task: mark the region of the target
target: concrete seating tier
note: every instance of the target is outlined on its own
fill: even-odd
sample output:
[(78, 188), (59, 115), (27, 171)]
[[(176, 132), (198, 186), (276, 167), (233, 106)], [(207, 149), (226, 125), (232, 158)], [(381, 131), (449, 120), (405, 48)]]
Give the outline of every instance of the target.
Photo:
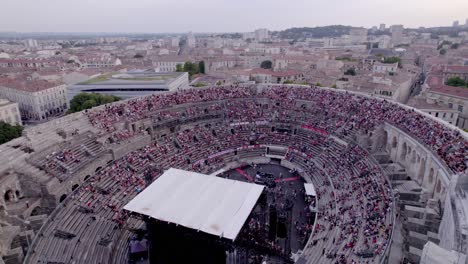
[[(357, 254), (367, 251), (371, 252), (373, 257), (365, 260), (375, 263), (380, 261), (389, 237), (391, 228), (391, 193), (381, 169), (368, 158), (365, 151), (354, 145), (342, 146), (329, 137), (311, 130), (296, 128), (290, 131), (279, 131), (263, 124), (255, 125), (255, 119), (251, 125), (231, 126), (226, 122), (203, 125), (195, 125), (190, 129), (175, 132), (154, 140), (151, 144), (141, 149), (129, 153), (124, 157), (113, 162), (79, 188), (42, 230), (28, 259), (28, 263), (44, 263), (48, 261), (68, 263), (125, 263), (128, 259), (127, 251), (132, 229), (141, 227), (143, 223), (136, 219), (130, 218), (121, 208), (127, 203), (165, 170), (171, 167), (198, 171), (209, 174), (219, 170), (227, 163), (238, 160), (248, 160), (266, 155), (268, 145), (281, 146), (286, 147), (285, 158), (301, 167), (316, 187), (318, 195), (317, 210), (317, 221), (314, 226), (308, 226), (301, 230), (304, 249), (302, 255), (310, 263), (335, 263), (341, 258), (363, 261)], [(65, 235), (72, 234), (66, 237), (54, 235), (59, 231)]]

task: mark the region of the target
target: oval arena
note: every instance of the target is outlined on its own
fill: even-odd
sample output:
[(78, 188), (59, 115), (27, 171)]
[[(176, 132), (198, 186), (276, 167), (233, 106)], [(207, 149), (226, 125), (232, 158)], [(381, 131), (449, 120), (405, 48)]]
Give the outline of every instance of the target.
[[(6, 210), (2, 227), (10, 237), (2, 247), (4, 253), (10, 249), (13, 260), (23, 260), (27, 263), (129, 263), (132, 259), (132, 243), (144, 236), (148, 220), (123, 208), (170, 168), (226, 178), (236, 171), (245, 177), (244, 181), (265, 185), (265, 191), (283, 199), (299, 196), (305, 198), (306, 204), (292, 210), (305, 217), (291, 217), (288, 225), (295, 229), (288, 245), (296, 244), (301, 246), (285, 246), (282, 239), (250, 237), (262, 250), (241, 254), (226, 252), (226, 263), (260, 263), (267, 257), (274, 263), (385, 263), (404, 258), (417, 263), (425, 253), (423, 249), (428, 241), (443, 249), (466, 253), (466, 220), (464, 211), (466, 180), (466, 151), (468, 146), (464, 132), (420, 112), (394, 103), (358, 94), (343, 92), (332, 89), (297, 86), (251, 85), (191, 89), (128, 100), (70, 115), (26, 130), (24, 136), (1, 146), (2, 160), (7, 160), (9, 164), (1, 164), (4, 178), (2, 203)], [(277, 180), (275, 186), (256, 181), (255, 169), (249, 173), (241, 169), (268, 166), (272, 163), (296, 174), (296, 180), (314, 187), (315, 195), (307, 196), (303, 188), (293, 189), (287, 181)], [(265, 229), (261, 219), (250, 216), (231, 249), (255, 228)]]

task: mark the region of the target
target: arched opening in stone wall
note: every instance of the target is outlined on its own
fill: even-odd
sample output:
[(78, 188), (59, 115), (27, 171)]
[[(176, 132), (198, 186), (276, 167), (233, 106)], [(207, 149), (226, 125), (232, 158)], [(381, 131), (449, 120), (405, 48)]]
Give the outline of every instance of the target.
[(11, 190), (7, 190), (4, 195), (4, 198), (5, 202), (8, 202), (13, 200), (13, 191)]
[(79, 185), (78, 184), (74, 184), (72, 187), (72, 191), (73, 191), (78, 188)]
[(432, 184), (434, 180), (434, 170), (435, 169), (431, 168), (429, 174), (429, 183)]
[(15, 191), (16, 198), (18, 198), (19, 200), (20, 196), (20, 191), (18, 190)]
[(67, 197), (67, 196), (68, 195), (64, 194), (60, 197), (59, 201), (60, 203), (64, 201)]
[(407, 147), (406, 143), (407, 142), (403, 143), (400, 157), (400, 160), (404, 161), (406, 158), (407, 151)]
[(396, 137), (394, 135), (392, 142), (392, 148), (396, 148), (398, 144)]
[(103, 167), (97, 167), (95, 171), (96, 172), (97, 172)]
[(424, 166), (426, 166), (426, 162), (424, 158), (422, 159), (421, 160), (420, 167), (418, 177), (418, 179), (422, 181), (424, 176), (426, 167)]
[(416, 152), (415, 150), (412, 151), (411, 162), (414, 163), (416, 162), (416, 155), (417, 157)]
[(388, 132), (384, 130), (383, 135), (381, 147), (381, 149), (385, 150), (386, 148), (387, 150), (388, 138)]
[(441, 191), (441, 182), (442, 181), (438, 180), (436, 186), (436, 193), (438, 193), (438, 195)]
[(88, 175), (86, 177), (85, 175), (84, 181), (86, 181), (92, 176)]
[(43, 214), (43, 211), (41, 207), (39, 206), (37, 207), (35, 207), (31, 212), (31, 216), (34, 216)]

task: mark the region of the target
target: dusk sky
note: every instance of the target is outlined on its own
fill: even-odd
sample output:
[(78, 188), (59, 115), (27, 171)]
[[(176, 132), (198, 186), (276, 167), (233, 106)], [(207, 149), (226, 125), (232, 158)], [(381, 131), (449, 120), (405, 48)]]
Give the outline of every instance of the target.
[(194, 31), (195, 32), (243, 32), (252, 31), (257, 28), (266, 28), (274, 30), (305, 26), (309, 27), (338, 24), (369, 27), (383, 23), (389, 25), (402, 23), (405, 27), (432, 26), (449, 26), (455, 20), (459, 20), (462, 25), (468, 17), (468, 0), (324, 0), (159, 0), (1, 0), (0, 31), (39, 32), (146, 32), (157, 33)]

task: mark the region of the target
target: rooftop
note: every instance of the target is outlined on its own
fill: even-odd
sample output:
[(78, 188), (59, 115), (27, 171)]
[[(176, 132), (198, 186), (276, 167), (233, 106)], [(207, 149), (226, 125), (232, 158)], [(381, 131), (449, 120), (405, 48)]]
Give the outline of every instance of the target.
[(5, 99), (0, 99), (0, 107), (5, 106), (10, 104), (14, 104), (14, 102), (9, 101)]
[(446, 94), (459, 97), (466, 98), (468, 99), (468, 88), (459, 87), (455, 87), (444, 85), (440, 85), (442, 86), (437, 86), (431, 89), (430, 91), (438, 93)]
[(166, 72), (162, 73), (143, 71), (131, 71), (133, 72), (122, 73), (114, 72), (102, 74), (84, 82), (77, 84), (80, 85), (132, 85), (137, 84), (144, 85), (161, 84), (166, 83), (171, 80), (178, 77), (184, 73), (178, 72)]
[(125, 206), (124, 209), (160, 220), (178, 224), (190, 228), (229, 239), (235, 240), (242, 227), (253, 209), (265, 186), (211, 176), (172, 168), (167, 171)]
[(455, 112), (457, 111), (446, 106), (437, 104), (435, 103), (431, 103), (427, 102), (425, 98), (421, 98), (415, 97), (416, 98), (412, 98), (408, 101), (407, 105), (418, 109), (425, 110), (433, 110), (450, 111)]
[(23, 91), (30, 92), (36, 92), (63, 85), (63, 83), (61, 82), (57, 82), (42, 80), (31, 80), (23, 79), (20, 77), (14, 78), (16, 79), (5, 77), (4, 78), (0, 78), (0, 87), (5, 87)]

